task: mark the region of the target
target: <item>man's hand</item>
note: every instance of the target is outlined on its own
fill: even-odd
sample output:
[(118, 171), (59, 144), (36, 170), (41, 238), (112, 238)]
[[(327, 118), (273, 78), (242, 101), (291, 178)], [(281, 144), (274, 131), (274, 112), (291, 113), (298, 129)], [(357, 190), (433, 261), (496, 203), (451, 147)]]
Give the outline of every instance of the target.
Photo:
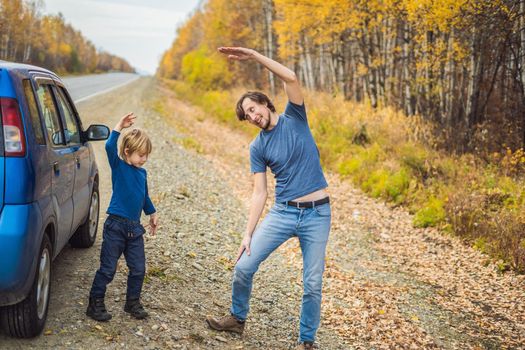
[(240, 258), (245, 250), (248, 257), (251, 253), (250, 248), (251, 240), (251, 236), (247, 234), (246, 234), (243, 239), (239, 248), (238, 253), (236, 260), (237, 263)]
[(136, 118), (136, 116), (131, 112), (122, 117), (118, 123), (116, 125), (114, 129), (115, 130), (119, 132), (123, 129), (127, 128), (133, 125)]
[(241, 47), (219, 47), (218, 50), (221, 53), (228, 55), (228, 58), (231, 59), (241, 61), (251, 59), (253, 58), (256, 52), (255, 50), (245, 48)]
[(149, 223), (150, 233), (151, 236), (155, 236), (157, 230), (158, 224), (158, 219), (156, 213), (150, 215)]

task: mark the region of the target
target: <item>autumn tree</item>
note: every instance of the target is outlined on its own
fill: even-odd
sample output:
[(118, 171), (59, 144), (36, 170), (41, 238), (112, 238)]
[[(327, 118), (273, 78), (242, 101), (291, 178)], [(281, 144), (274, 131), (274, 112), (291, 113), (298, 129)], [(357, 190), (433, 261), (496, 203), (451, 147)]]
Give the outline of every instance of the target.
[[(178, 79), (187, 79), (192, 83), (204, 81), (208, 81), (208, 77), (198, 77), (199, 74), (205, 74), (209, 72), (223, 78), (214, 80), (216, 87), (230, 85), (234, 82), (249, 82), (255, 87), (260, 87), (267, 83), (268, 76), (262, 77), (262, 69), (257, 65), (240, 66), (225, 61), (215, 50), (220, 46), (243, 46), (252, 47), (261, 51), (265, 50), (264, 41), (268, 40), (268, 36), (264, 36), (265, 24), (265, 17), (260, 15), (263, 3), (258, 0), (210, 0), (177, 30), (178, 34), (171, 47), (162, 57), (157, 74), (160, 76)], [(199, 62), (191, 62), (195, 58)]]
[[(85, 73), (98, 71), (117, 70), (131, 72), (135, 71), (124, 59), (105, 53), (99, 53), (91, 42), (84, 38), (81, 32), (72, 27), (61, 14), (41, 16), (42, 1), (0, 0), (0, 59), (38, 65), (62, 73)], [(106, 61), (110, 64), (99, 64)]]
[[(488, 152), (500, 150), (503, 144), (516, 149), (525, 145), (525, 0), (257, 0), (210, 0), (179, 29), (179, 35), (164, 56), (159, 68), (159, 75), (182, 79), (186, 78), (181, 70), (185, 55), (203, 51), (214, 61), (214, 48), (223, 45), (235, 45), (252, 47), (271, 57), (277, 57), (295, 70), (304, 85), (309, 89), (341, 94), (346, 98), (369, 103), (373, 106), (393, 106), (403, 110), (408, 116), (419, 115), (433, 123), (441, 147), (460, 152), (482, 150)], [(216, 82), (217, 86), (236, 84), (272, 88), (272, 79), (256, 65), (229, 65), (223, 80)]]

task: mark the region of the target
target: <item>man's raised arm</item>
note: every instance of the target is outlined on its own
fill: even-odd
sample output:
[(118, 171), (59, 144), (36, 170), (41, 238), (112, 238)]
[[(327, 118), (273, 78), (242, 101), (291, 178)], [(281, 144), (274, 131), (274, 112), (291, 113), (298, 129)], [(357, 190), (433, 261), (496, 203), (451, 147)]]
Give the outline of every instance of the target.
[(283, 81), (285, 90), (289, 100), (291, 102), (298, 105), (302, 105), (304, 100), (299, 82), (295, 72), (280, 63), (265, 56), (252, 49), (242, 48), (244, 47), (219, 47), (218, 51), (229, 56), (228, 58), (239, 61), (250, 60), (254, 60), (261, 64), (276, 75)]

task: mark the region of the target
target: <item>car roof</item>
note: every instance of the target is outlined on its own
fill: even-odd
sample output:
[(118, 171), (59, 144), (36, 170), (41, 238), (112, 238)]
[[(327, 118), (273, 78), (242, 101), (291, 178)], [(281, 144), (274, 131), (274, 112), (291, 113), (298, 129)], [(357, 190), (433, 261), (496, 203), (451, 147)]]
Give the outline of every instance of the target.
[(13, 71), (17, 72), (22, 73), (26, 75), (30, 72), (41, 72), (46, 73), (50, 75), (57, 80), (61, 81), (61, 79), (53, 72), (44, 68), (32, 65), (20, 63), (5, 61), (0, 59), (0, 69), (5, 69), (9, 71)]

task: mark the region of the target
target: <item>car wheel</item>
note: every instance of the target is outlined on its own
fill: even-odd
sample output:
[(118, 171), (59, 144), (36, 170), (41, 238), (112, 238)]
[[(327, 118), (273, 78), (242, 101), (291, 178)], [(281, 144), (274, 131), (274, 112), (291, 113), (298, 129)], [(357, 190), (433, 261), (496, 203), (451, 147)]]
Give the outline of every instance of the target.
[(69, 241), (71, 245), (76, 248), (89, 248), (94, 244), (96, 237), (98, 225), (99, 217), (99, 213), (100, 203), (98, 186), (96, 182), (93, 187), (88, 214), (85, 221), (77, 230), (70, 239)]
[(21, 338), (31, 338), (40, 334), (44, 327), (47, 317), (50, 293), (52, 249), (50, 241), (46, 233), (44, 235), (39, 253), (39, 258), (33, 284), (30, 293), (24, 300), (17, 304), (3, 307), (0, 314), (3, 329), (9, 336)]

